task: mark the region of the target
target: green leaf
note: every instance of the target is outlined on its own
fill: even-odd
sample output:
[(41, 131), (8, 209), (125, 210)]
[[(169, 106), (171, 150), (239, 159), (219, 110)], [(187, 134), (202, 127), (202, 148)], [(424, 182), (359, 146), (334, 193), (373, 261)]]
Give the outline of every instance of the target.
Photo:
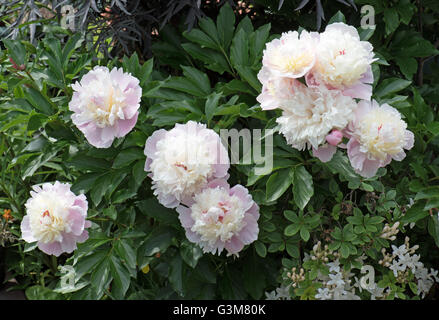
[(187, 39), (198, 44), (202, 47), (204, 47), (214, 49), (218, 49), (218, 44), (214, 41), (205, 33), (199, 29), (194, 28), (190, 31), (185, 31), (183, 32), (183, 36)]
[(20, 40), (15, 40), (7, 39), (3, 38), (1, 41), (3, 42), (5, 46), (8, 50), (8, 53), (11, 57), (17, 66), (19, 66), (23, 64), (25, 64), (26, 54), (26, 49), (23, 45)]
[(373, 192), (374, 190), (374, 189), (371, 185), (364, 182), (362, 182), (361, 185), (362, 190), (369, 192)]
[(253, 25), (247, 14), (239, 23), (235, 31), (235, 35), (241, 30), (243, 30), (245, 33), (250, 34), (255, 31), (254, 30)]
[(215, 24), (212, 19), (211, 19), (207, 17), (200, 20), (199, 21), (199, 26), (214, 42), (218, 45), (220, 44), (219, 35), (218, 36), (218, 31)]
[(271, 27), (271, 23), (264, 25), (259, 28), (253, 33), (250, 35), (249, 44), (251, 64), (254, 65), (259, 64), (263, 53), (263, 50), (267, 41)]
[(299, 246), (297, 243), (291, 243), (287, 242), (286, 245), (286, 250), (289, 255), (294, 258), (297, 259), (300, 257), (300, 253)]
[(188, 79), (203, 92), (204, 95), (208, 95), (211, 91), (211, 88), (209, 79), (207, 75), (199, 70), (198, 69), (186, 66), (181, 66), (182, 70), (183, 68), (183, 73), (187, 79)]
[(329, 25), (336, 22), (341, 22), (346, 23), (346, 19), (342, 12), (341, 11), (337, 11), (337, 13), (333, 16), (331, 18), (328, 23), (328, 25)]
[(101, 174), (99, 173), (87, 173), (80, 176), (74, 180), (71, 190), (75, 193), (86, 193), (91, 189), (94, 184), (96, 180)]
[(114, 280), (112, 287), (112, 294), (119, 299), (124, 299), (126, 293), (130, 285), (130, 276), (128, 271), (121, 263), (118, 257), (112, 255), (110, 261), (110, 268), (112, 276)]
[(232, 9), (227, 2), (220, 10), (217, 19), (217, 29), (219, 37), (220, 42), (223, 48), (227, 51), (233, 36), (235, 21), (235, 15)]
[(44, 122), (47, 121), (48, 117), (46, 115), (39, 113), (35, 113), (37, 114), (33, 114), (29, 119), (28, 123), (27, 130), (32, 131), (40, 129), (42, 127), (43, 127)]
[(297, 206), (302, 210), (303, 210), (313, 195), (314, 193), (314, 189), (312, 176), (308, 172), (304, 166), (300, 166), (295, 169), (294, 173), (293, 184), (293, 192), (294, 200)]
[(423, 199), (438, 198), (439, 198), (439, 186), (430, 186), (432, 187), (427, 187), (422, 189), (418, 191), (414, 199), (415, 201)]
[(122, 260), (126, 263), (128, 267), (135, 269), (136, 267), (136, 254), (135, 250), (134, 250), (126, 239), (122, 239), (118, 241), (117, 240), (115, 247), (115, 249), (118, 254)]
[(244, 286), (246, 290), (250, 295), (254, 299), (260, 299), (263, 295), (266, 284), (266, 273), (264, 269), (264, 261), (256, 255), (254, 251), (247, 255), (243, 262), (243, 274)]
[(148, 237), (144, 244), (143, 248), (142, 248), (145, 256), (151, 256), (159, 252), (164, 253), (171, 244), (173, 236), (173, 234), (170, 229), (166, 228), (159, 228), (154, 229), (152, 233)]
[(401, 71), (407, 79), (412, 79), (414, 74), (417, 72), (418, 67), (418, 63), (415, 58), (411, 57), (397, 57), (396, 56), (395, 61), (399, 67), (400, 67)]
[(110, 277), (110, 259), (106, 256), (95, 268), (92, 273), (91, 276), (90, 280), (92, 285), (96, 290), (98, 294), (99, 295), (105, 291), (107, 284), (111, 281), (112, 277), (112, 274)]
[(349, 161), (347, 157), (340, 152), (337, 152), (329, 162), (325, 163), (326, 166), (329, 167), (332, 172), (341, 174), (339, 175), (351, 183), (351, 182), (355, 183), (358, 187), (360, 184), (360, 179), (358, 175), (356, 174)]
[(377, 87), (375, 95), (380, 98), (400, 91), (404, 89), (409, 86), (412, 82), (411, 81), (395, 78), (390, 78), (382, 81), (380, 85)]
[(364, 29), (360, 27), (360, 28), (356, 29), (358, 30), (361, 41), (367, 41), (372, 37), (374, 33), (376, 28), (366, 28)]
[(182, 259), (179, 255), (175, 255), (173, 259), (171, 260), (168, 279), (171, 284), (173, 289), (181, 295), (183, 296), (183, 270)]
[(45, 127), (45, 130), (48, 136), (58, 139), (61, 139), (73, 141), (77, 140), (73, 132), (69, 126), (64, 122), (59, 120), (48, 121)]
[(141, 74), (139, 76), (140, 81), (140, 85), (143, 86), (143, 85), (151, 80), (151, 76), (152, 74), (154, 61), (152, 57), (151, 59), (147, 60), (142, 66), (141, 70)]
[(35, 285), (36, 286), (31, 286), (27, 288), (26, 287), (25, 294), (27, 299), (30, 300), (61, 300), (63, 296), (46, 287)]
[(88, 170), (98, 172), (106, 171), (110, 169), (111, 165), (107, 160), (101, 159), (85, 155), (84, 153), (79, 153), (69, 160), (67, 164), (73, 167), (75, 167), (75, 169)]
[(434, 240), (437, 247), (439, 247), (439, 217), (437, 213), (429, 218), (429, 229), (430, 233), (433, 237)]
[(348, 244), (343, 242), (342, 244), (341, 242), (340, 251), (341, 255), (343, 258), (347, 258), (349, 255), (349, 248)]
[(26, 242), (24, 246), (24, 248), (23, 252), (28, 252), (33, 251), (36, 247), (37, 249), (38, 243), (36, 240), (35, 242), (29, 243)]
[(42, 93), (41, 93), (32, 87), (28, 88), (27, 88), (23, 91), (25, 96), (25, 97), (33, 107), (44, 114), (49, 115), (51, 115), (53, 112), (52, 104), (47, 97), (43, 96)]
[(117, 212), (115, 207), (113, 206), (111, 206), (103, 210), (103, 214), (113, 220), (116, 220), (117, 216)]
[(191, 95), (199, 97), (204, 97), (206, 94), (199, 85), (190, 80), (185, 77), (172, 77), (163, 84), (163, 88), (169, 88), (183, 92), (188, 94)]
[(396, 8), (399, 14), (401, 22), (407, 25), (408, 25), (412, 18), (416, 10), (416, 5), (415, 5), (409, 0), (400, 0), (397, 7)]
[(139, 187), (147, 176), (148, 173), (144, 170), (145, 165), (145, 161), (137, 161), (134, 166), (133, 164), (132, 174), (134, 181), (135, 185), (138, 187)]
[(292, 183), (292, 177), (294, 173), (293, 169), (288, 168), (278, 171), (271, 175), (267, 182), (266, 187), (266, 198), (267, 202), (271, 202), (276, 200), (281, 197)]
[(113, 163), (113, 168), (121, 168), (125, 167), (129, 165), (133, 162), (140, 159), (145, 159), (145, 156), (142, 149), (138, 148), (129, 148), (122, 150), (116, 157)]
[(286, 236), (290, 237), (296, 234), (299, 230), (301, 226), (300, 224), (290, 224), (285, 228), (284, 233)]
[(301, 237), (305, 242), (309, 240), (310, 236), (310, 233), (306, 227), (302, 226), (300, 229), (300, 235)]
[(82, 38), (82, 34), (78, 32), (78, 33), (73, 34), (73, 36), (69, 37), (69, 39), (63, 48), (61, 61), (63, 62), (63, 67), (66, 68), (70, 62), (70, 58), (73, 53), (75, 49), (79, 48), (84, 40), (84, 38)]
[(199, 259), (203, 256), (203, 252), (201, 248), (197, 245), (191, 243), (187, 241), (184, 241), (181, 245), (180, 250), (180, 254), (183, 259), (191, 268), (195, 268), (197, 265)]
[(424, 205), (426, 204), (422, 201), (418, 201), (413, 205), (409, 208), (404, 216), (401, 220), (402, 223), (407, 223), (416, 222), (421, 219), (429, 215), (428, 211), (424, 210)]
[(234, 36), (230, 50), (230, 59), (234, 67), (239, 66), (245, 66), (250, 64), (248, 60), (249, 56), (248, 51), (249, 51), (248, 46), (248, 39), (245, 32), (242, 28)]
[(251, 67), (239, 65), (234, 66), (238, 72), (238, 73), (242, 80), (245, 80), (248, 84), (249, 82), (250, 86), (256, 90), (256, 92), (260, 92), (262, 87), (262, 86), (257, 77), (256, 73)]
[(91, 198), (93, 202), (96, 206), (101, 202), (102, 198), (105, 194), (109, 188), (112, 180), (112, 175), (110, 174), (105, 174), (101, 176), (95, 181), (95, 182), (91, 191)]
[(150, 198), (145, 200), (140, 201), (136, 204), (142, 213), (157, 220), (166, 224), (173, 225), (179, 224), (178, 218), (178, 214), (173, 210), (165, 207), (160, 204), (159, 203), (156, 198)]
[(395, 8), (389, 8), (384, 11), (384, 15), (383, 19), (385, 23), (385, 29), (386, 35), (388, 35), (395, 31), (399, 25), (399, 23), (400, 23), (398, 14)]
[[(105, 258), (108, 253), (108, 251), (104, 250), (93, 250), (92, 253), (84, 257), (81, 257), (76, 264), (75, 267), (76, 276), (79, 278), (86, 274), (91, 273), (95, 270), (95, 266)], [(91, 242), (93, 242), (99, 244), (103, 244), (101, 243), (105, 240), (95, 240)], [(96, 249), (94, 245), (91, 249)], [(90, 239), (89, 241), (86, 242), (90, 242)], [(77, 252), (74, 253), (77, 254)]]
[(255, 248), (257, 253), (260, 257), (265, 258), (267, 254), (267, 250), (265, 245), (264, 243), (260, 241), (256, 241), (254, 244)]
[(290, 221), (294, 223), (299, 223), (300, 221), (300, 220), (297, 215), (293, 211), (287, 210), (285, 211), (284, 212), (284, 216)]
[(427, 125), (426, 124), (426, 129), (434, 136), (435, 136), (439, 135), (439, 122), (437, 121), (433, 122), (432, 122)]
[(214, 50), (210, 49), (202, 48), (192, 43), (185, 43), (181, 45), (185, 51), (194, 58), (203, 61), (205, 64), (206, 68), (222, 74), (226, 71), (231, 73), (229, 65), (224, 55)]
[(219, 100), (222, 96), (222, 92), (216, 93), (217, 92), (213, 92), (213, 93), (209, 95), (206, 101), (205, 106), (205, 112), (207, 120), (210, 121), (213, 117), (217, 108), (218, 108), (218, 104)]

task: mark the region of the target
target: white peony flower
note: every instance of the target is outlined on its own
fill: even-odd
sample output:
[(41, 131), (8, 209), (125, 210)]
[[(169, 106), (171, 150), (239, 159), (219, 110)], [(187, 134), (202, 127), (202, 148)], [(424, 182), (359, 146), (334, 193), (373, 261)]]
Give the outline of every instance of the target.
[(332, 129), (337, 129), (341, 130), (345, 128), (353, 116), (353, 112), (356, 108), (357, 104), (352, 98), (342, 95), (339, 91), (333, 90), (328, 90), (325, 86), (313, 87), (307, 87), (297, 82), (295, 90), (295, 94), (291, 99), (284, 101), (281, 107), (283, 114), (276, 120), (280, 125), (280, 131), (285, 137), (288, 143), (297, 149), (302, 150), (313, 147), (317, 149), (319, 145), (325, 142), (325, 138)]
[(229, 166), (227, 151), (221, 142), (219, 135), (202, 124), (190, 121), (186, 125), (178, 124), (169, 131), (162, 129), (155, 132), (147, 141), (145, 147), (145, 154), (147, 158), (145, 165), (145, 171), (150, 171), (153, 184), (154, 193), (158, 198), (159, 202), (169, 208), (177, 207), (180, 202), (188, 203), (194, 195), (204, 188), (210, 180), (226, 177)]
[(324, 32), (320, 34), (320, 40), (316, 52), (317, 58), (313, 72), (317, 78), (334, 88), (341, 89), (352, 86), (358, 83), (367, 71), (374, 60), (373, 47), (368, 41), (361, 41), (356, 29), (343, 23), (333, 23), (326, 28)]
[(280, 77), (297, 78), (304, 76), (313, 66), (315, 62), (315, 48), (317, 41), (317, 34), (304, 31), (300, 34), (296, 31), (290, 31), (286, 33), (283, 33), (280, 39), (276, 39), (266, 44), (266, 48), (263, 55), (263, 65), (267, 67), (273, 75)]

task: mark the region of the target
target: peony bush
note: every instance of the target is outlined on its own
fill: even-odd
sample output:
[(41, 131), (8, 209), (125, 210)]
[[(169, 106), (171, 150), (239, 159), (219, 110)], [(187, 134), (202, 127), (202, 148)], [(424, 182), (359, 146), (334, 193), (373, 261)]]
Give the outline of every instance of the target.
[[(341, 11), (332, 17), (321, 32), (302, 29), (271, 31), (271, 24), (258, 24), (257, 19), (239, 18), (227, 3), (214, 19), (205, 16), (191, 31), (163, 30), (153, 49), (154, 57), (146, 61), (135, 54), (111, 60), (93, 51), (83, 34), (53, 29), (36, 44), (21, 40), (1, 39), (4, 47), (0, 52), (0, 119), (1, 159), (0, 202), (4, 211), (0, 226), (0, 244), (3, 248), (7, 275), (16, 281), (15, 289), (25, 290), (27, 299), (314, 299), (325, 300), (396, 299), (437, 299), (439, 284), (439, 223), (438, 150), (439, 120), (437, 114), (439, 81), (434, 74), (426, 74), (426, 83), (414, 83), (414, 75), (395, 53), (409, 54), (401, 48), (404, 36), (411, 31), (407, 16), (403, 26), (388, 33), (387, 17), (376, 30), (357, 28), (358, 22), (347, 23)], [(439, 51), (419, 33), (413, 34), (422, 50), (412, 49), (408, 59), (435, 57)], [(391, 40), (384, 45), (382, 33)]]

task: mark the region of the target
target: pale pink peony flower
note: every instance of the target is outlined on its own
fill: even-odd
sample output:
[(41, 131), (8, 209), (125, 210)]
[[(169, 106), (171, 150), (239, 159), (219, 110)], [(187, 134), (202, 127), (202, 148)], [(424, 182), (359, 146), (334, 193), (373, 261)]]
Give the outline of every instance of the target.
[(319, 43), (316, 50), (316, 61), (312, 70), (306, 74), (306, 81), (309, 86), (314, 86), (324, 84), (330, 89), (335, 89), (342, 90), (343, 94), (355, 98), (370, 100), (372, 93), (373, 74), (371, 67), (371, 63), (375, 61), (372, 45), (366, 41), (361, 41), (357, 31), (354, 27), (339, 22), (328, 25), (324, 32), (320, 34)]
[(414, 144), (414, 136), (412, 132), (406, 129), (407, 125), (401, 118), (400, 113), (394, 108), (387, 104), (379, 105), (375, 100), (371, 102), (363, 101), (359, 102), (353, 121), (349, 125), (346, 131), (350, 134), (350, 139), (347, 145), (348, 156), (352, 166), (358, 174), (368, 178), (374, 176), (379, 168), (388, 165), (393, 160), (400, 161), (404, 159), (406, 155), (404, 149), (408, 150), (412, 148)]
[(211, 180), (228, 177), (228, 170), (230, 166), (227, 150), (223, 145), (218, 134), (204, 125), (190, 120), (187, 124), (176, 124), (174, 128), (168, 131), (161, 129), (156, 131), (147, 139), (144, 152), (147, 157), (145, 165), (145, 171), (150, 171), (149, 176), (152, 180), (154, 193), (158, 198), (159, 202), (166, 207), (171, 208), (177, 207), (180, 202), (187, 203), (191, 201), (192, 197), (208, 184)]
[(245, 246), (257, 240), (259, 230), (257, 222), (259, 218), (259, 207), (253, 200), (247, 189), (239, 184), (231, 188), (225, 180), (219, 179), (210, 182), (207, 186), (194, 197), (189, 207), (181, 206), (177, 207), (181, 224), (185, 229), (187, 238), (192, 242), (197, 244), (202, 248), (204, 252), (216, 253), (221, 254), (224, 248), (230, 255), (237, 255)]
[(82, 243), (88, 239), (88, 232), (84, 229), (91, 226), (91, 222), (86, 220), (87, 215), (88, 203), (85, 196), (81, 194), (77, 197), (70, 189), (70, 184), (57, 182), (53, 184), (46, 183), (41, 186), (33, 186), (33, 191), (30, 192), (31, 196), (25, 204), (27, 214), (23, 218), (21, 225), (22, 237), (28, 243), (38, 241), (38, 248), (47, 254), (58, 256), (63, 252), (70, 253), (74, 251), (77, 247), (76, 243)]
[(138, 79), (120, 69), (114, 68), (110, 71), (107, 67), (97, 66), (83, 76), (81, 80), (72, 85), (74, 91), (72, 99), (69, 104), (69, 109), (73, 112), (72, 121), (85, 136), (89, 143), (98, 148), (106, 148), (110, 147), (115, 138), (123, 137), (133, 129), (137, 121), (138, 113), (142, 91)]
[(258, 74), (258, 79), (263, 85), (261, 94), (258, 95), (257, 100), (261, 105), (262, 110), (270, 110), (280, 108), (284, 101), (293, 98), (294, 94), (294, 88), (298, 82), (297, 80), (290, 78), (273, 76), (267, 67), (262, 67)]
[(280, 39), (275, 39), (266, 44), (266, 49), (264, 50), (262, 63), (270, 72), (272, 74), (277, 77), (299, 78), (305, 75), (313, 66), (315, 62), (315, 47), (317, 43), (318, 35), (317, 33), (309, 33), (306, 31), (302, 31), (299, 37), (298, 31), (289, 31), (288, 33), (283, 33)]
[(318, 147), (317, 149), (313, 147), (312, 149), (312, 153), (314, 157), (317, 157), (320, 161), (325, 162), (326, 162), (330, 161), (337, 150), (337, 147), (330, 144), (325, 144), (323, 145)]

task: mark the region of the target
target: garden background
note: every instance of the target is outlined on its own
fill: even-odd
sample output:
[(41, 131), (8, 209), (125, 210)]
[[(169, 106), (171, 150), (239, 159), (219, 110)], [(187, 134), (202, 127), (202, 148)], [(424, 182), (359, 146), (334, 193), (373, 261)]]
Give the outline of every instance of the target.
[[(322, 283), (318, 281), (319, 274), (330, 274), (324, 258), (339, 259), (341, 269), (352, 273), (352, 280), (362, 278), (362, 265), (373, 265), (377, 286), (387, 289), (384, 299), (438, 299), (439, 287), (437, 281), (422, 295), (419, 290), (420, 282), (410, 271), (398, 278), (383, 263), (383, 247), (390, 253), (393, 245), (400, 247), (408, 236), (426, 268), (439, 269), (439, 112), (439, 2), (434, 0), (308, 0), (200, 1), (192, 0), (158, 1), (123, 0), (49, 1), (0, 1), (0, 209), (0, 282), (15, 290), (23, 290), (28, 299), (258, 299), (273, 298), (314, 299)], [(246, 186), (260, 208), (258, 240), (249, 245), (236, 257), (208, 254), (187, 239), (176, 212), (159, 204), (151, 189), (151, 181), (144, 170), (145, 161), (144, 148), (146, 139), (156, 130), (192, 120), (204, 123), (211, 129), (274, 128), (277, 111), (262, 111), (256, 99), (262, 87), (257, 77), (266, 43), (290, 30), (322, 31), (332, 22), (344, 22), (357, 28), (362, 40), (370, 41), (379, 60), (373, 63), (373, 99), (393, 106), (401, 113), (415, 137), (415, 144), (401, 163), (394, 161), (371, 178), (363, 178), (354, 172), (345, 154), (339, 151), (330, 162), (323, 163), (312, 157), (309, 151), (300, 152), (290, 147), (280, 133), (274, 134), (274, 168), (262, 176), (255, 175), (255, 163), (231, 165), (229, 181)], [(140, 80), (142, 98), (136, 128), (106, 149), (93, 148), (73, 124), (68, 105), (72, 97), (72, 85), (96, 65), (122, 68)], [(89, 238), (71, 254), (50, 256), (22, 240), (20, 226), (32, 185), (57, 181), (71, 183), (74, 194), (84, 193), (88, 200)], [(375, 29), (360, 28), (366, 4), (373, 8)], [(362, 299), (371, 299), (371, 292), (352, 287)], [(398, 223), (392, 236), (384, 231)]]

